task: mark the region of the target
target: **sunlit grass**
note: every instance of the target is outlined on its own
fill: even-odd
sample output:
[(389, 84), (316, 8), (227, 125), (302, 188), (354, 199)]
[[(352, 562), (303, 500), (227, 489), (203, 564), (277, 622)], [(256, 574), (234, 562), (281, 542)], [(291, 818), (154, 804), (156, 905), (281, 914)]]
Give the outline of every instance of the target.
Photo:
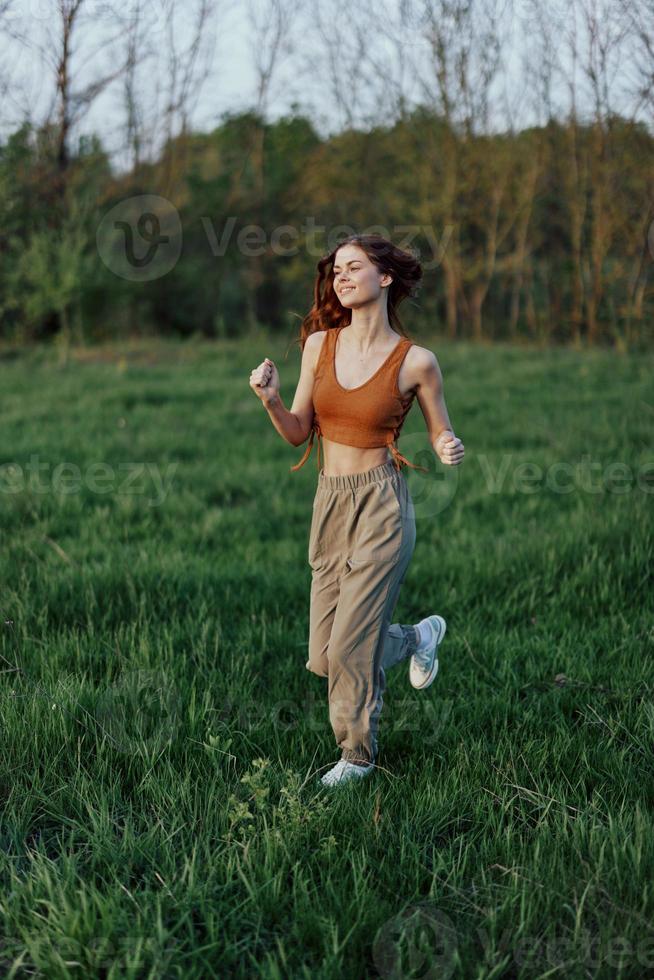
[[(408, 474), (417, 514), (417, 544), (394, 617), (407, 623), (438, 610), (449, 622), (437, 681), (424, 693), (410, 687), (407, 664), (390, 673), (380, 729), (379, 773), (330, 795), (316, 780), (339, 756), (328, 721), (325, 682), (305, 669), (310, 571), (306, 557), (317, 457), (292, 474), (303, 449), (283, 443), (247, 384), (251, 368), (270, 355), (280, 368), (284, 404), (291, 406), (300, 354), (285, 343), (146, 344), (141, 353), (78, 357), (63, 369), (43, 351), (2, 362), (0, 461), (2, 777), (0, 971), (4, 977), (380, 977), (642, 977), (654, 968), (653, 668), (652, 583), (654, 460), (654, 357), (445, 344), (434, 339), (453, 425), (466, 445), (466, 459), (454, 474), (432, 458), (430, 475)], [(410, 459), (430, 451), (418, 404), (414, 404), (399, 445)]]

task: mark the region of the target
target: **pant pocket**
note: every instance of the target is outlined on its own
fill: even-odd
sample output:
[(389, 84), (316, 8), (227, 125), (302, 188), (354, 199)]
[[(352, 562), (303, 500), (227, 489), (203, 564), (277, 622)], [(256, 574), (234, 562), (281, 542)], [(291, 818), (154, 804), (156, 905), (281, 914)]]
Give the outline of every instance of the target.
[(397, 561), (401, 552), (403, 536), (403, 516), (399, 493), (390, 478), (378, 483), (370, 484), (360, 495), (353, 521), (354, 534), (350, 556), (350, 561), (354, 564), (370, 561)]
[(308, 562), (312, 569), (317, 569), (322, 565), (323, 557), (322, 515), (324, 510), (324, 493), (319, 490), (316, 494), (314, 498), (311, 523), (309, 535), (308, 556)]

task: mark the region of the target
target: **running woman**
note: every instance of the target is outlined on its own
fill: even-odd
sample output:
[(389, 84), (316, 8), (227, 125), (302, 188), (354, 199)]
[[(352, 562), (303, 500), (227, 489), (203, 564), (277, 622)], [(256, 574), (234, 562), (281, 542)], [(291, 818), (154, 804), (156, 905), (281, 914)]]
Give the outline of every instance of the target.
[[(291, 409), (286, 409), (279, 394), (280, 380), (276, 364), (267, 357), (250, 374), (250, 386), (263, 403), (277, 431), (290, 445), (299, 446), (311, 435), (303, 457), (291, 470), (304, 465), (316, 434), (318, 476), (309, 537), (308, 560), (312, 573), (307, 670), (328, 679), (329, 718), (341, 759), (320, 779), (325, 787), (367, 775), (375, 768), (379, 720), (386, 684), (385, 671), (408, 658), (410, 684), (422, 691), (432, 683), (438, 670), (438, 649), (447, 628), (443, 617), (435, 613), (410, 626), (390, 622), (415, 545), (416, 536), (414, 507), (402, 465), (421, 470), (400, 453), (396, 441), (415, 397), (419, 401), (434, 452), (445, 466), (459, 465), (464, 456), (464, 445), (452, 430), (444, 399), (442, 376), (435, 354), (407, 338), (396, 309), (406, 297), (415, 295), (423, 274), (417, 258), (379, 235), (351, 235), (318, 262), (313, 306), (301, 324), (302, 363), (300, 376)], [(324, 441), (324, 466), (319, 465)]]

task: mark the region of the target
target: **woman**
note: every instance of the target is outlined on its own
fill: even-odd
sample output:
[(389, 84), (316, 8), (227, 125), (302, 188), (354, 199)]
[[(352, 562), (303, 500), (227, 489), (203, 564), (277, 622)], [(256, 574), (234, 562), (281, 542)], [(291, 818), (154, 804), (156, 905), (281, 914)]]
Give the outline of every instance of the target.
[[(443, 395), (441, 372), (435, 354), (406, 338), (396, 310), (402, 300), (414, 294), (423, 274), (417, 258), (378, 235), (353, 235), (318, 262), (314, 304), (301, 326), (302, 363), (300, 377), (291, 409), (286, 410), (279, 394), (280, 377), (273, 361), (267, 358), (251, 372), (250, 386), (264, 404), (278, 433), (296, 447), (312, 434), (303, 458), (290, 469), (297, 470), (306, 460), (317, 432), (318, 484), (313, 506), (308, 559), (312, 573), (308, 670), (328, 679), (329, 717), (342, 758), (321, 779), (327, 787), (369, 774), (376, 764), (378, 727), (388, 667), (409, 658), (411, 682), (419, 690), (431, 685), (438, 668), (437, 650), (447, 628), (444, 619), (434, 613), (414, 625), (391, 624), (391, 618), (415, 544), (415, 512), (402, 464), (415, 468), (399, 451), (396, 443), (405, 418), (416, 396), (427, 424), (431, 444), (442, 463), (456, 466), (464, 457), (464, 445), (452, 431)], [(320, 444), (324, 437), (324, 466), (320, 469)]]

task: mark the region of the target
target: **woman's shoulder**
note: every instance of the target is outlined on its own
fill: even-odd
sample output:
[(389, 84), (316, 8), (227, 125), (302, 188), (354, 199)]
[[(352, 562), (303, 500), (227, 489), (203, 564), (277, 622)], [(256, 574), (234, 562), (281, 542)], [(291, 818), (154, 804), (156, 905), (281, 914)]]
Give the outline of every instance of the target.
[(327, 335), (331, 330), (315, 330), (305, 338), (305, 349), (310, 359), (314, 371), (317, 369), (319, 360), (326, 343)]
[(440, 374), (440, 370), (435, 353), (430, 349), (412, 342), (406, 351), (406, 355), (403, 361), (403, 374), (408, 387), (412, 388), (426, 382), (432, 373)]
[(438, 364), (436, 354), (430, 349), (419, 345), (407, 338), (411, 341), (411, 346), (407, 349), (406, 358), (407, 362), (418, 368), (428, 369)]
[(312, 331), (305, 339), (305, 345), (312, 343), (318, 350), (327, 334), (334, 334), (338, 328), (330, 328), (328, 329)]

